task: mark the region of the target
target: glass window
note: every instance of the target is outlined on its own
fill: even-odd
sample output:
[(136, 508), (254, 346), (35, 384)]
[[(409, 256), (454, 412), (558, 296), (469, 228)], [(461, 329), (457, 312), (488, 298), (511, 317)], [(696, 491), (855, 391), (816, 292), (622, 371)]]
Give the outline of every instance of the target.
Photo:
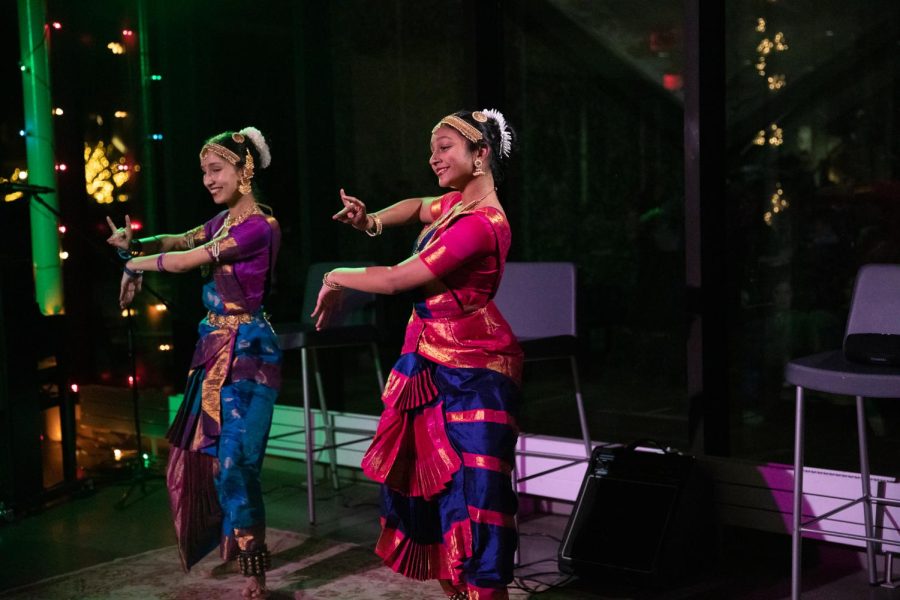
[[(729, 260), (732, 270), (731, 353), (733, 392), (733, 455), (790, 463), (794, 391), (783, 383), (783, 366), (790, 358), (840, 347), (854, 277), (861, 264), (900, 260), (900, 245), (896, 234), (900, 211), (900, 187), (895, 180), (898, 162), (897, 102), (900, 82), (897, 57), (900, 9), (895, 2), (877, 1), (861, 3), (822, 2), (799, 9), (794, 2), (727, 3), (727, 188), (735, 236)], [(856, 465), (855, 438), (847, 428), (853, 409), (848, 401), (831, 398), (812, 404), (808, 459), (837, 468)], [(890, 444), (889, 403), (871, 401), (870, 423), (874, 432), (872, 458), (877, 463), (877, 444)]]
[[(506, 13), (506, 87), (510, 113), (517, 116), (520, 140), (518, 168), (510, 180), (515, 189), (509, 211), (515, 231), (511, 261), (575, 261), (579, 278), (579, 327), (582, 332), (581, 376), (591, 435), (594, 440), (625, 442), (648, 437), (683, 448), (687, 447), (687, 421), (684, 299), (683, 198), (682, 3), (663, 0), (641, 0), (624, 12), (618, 2), (579, 2), (559, 0), (545, 3), (518, 3)], [(522, 428), (529, 432), (580, 438), (569, 365), (561, 360), (558, 365), (526, 363)]]

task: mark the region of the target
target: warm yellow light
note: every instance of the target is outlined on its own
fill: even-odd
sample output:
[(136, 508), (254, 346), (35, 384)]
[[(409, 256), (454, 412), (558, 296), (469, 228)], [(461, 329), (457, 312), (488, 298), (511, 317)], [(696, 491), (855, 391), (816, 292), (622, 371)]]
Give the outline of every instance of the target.
[(66, 260), (69, 258), (69, 254), (67, 251), (63, 251), (59, 253), (59, 256), (61, 260)]
[(124, 318), (130, 316), (134, 316), (138, 313), (137, 312), (134, 308), (126, 308), (128, 309), (123, 309), (121, 312), (121, 316)]
[(169, 344), (162, 344), (159, 346), (159, 350), (164, 352), (172, 350), (172, 346)]
[(115, 448), (113, 451), (115, 461), (119, 461), (123, 458), (123, 454), (122, 450)]
[(27, 179), (29, 174), (27, 170), (22, 170), (18, 172), (18, 179), (21, 180), (25, 180)]
[(57, 116), (61, 116), (64, 114), (64, 110), (61, 107), (57, 107), (53, 109), (52, 114), (53, 114)]
[(124, 46), (117, 42), (110, 42), (107, 47), (113, 54), (118, 55), (124, 54), (125, 50)]
[(158, 303), (158, 304), (153, 305), (153, 307), (156, 311), (163, 312), (167, 310), (167, 305), (162, 303)]
[(756, 31), (761, 33), (766, 31), (766, 20), (763, 18), (758, 18), (757, 23)]
[(777, 32), (774, 37), (773, 46), (776, 51), (785, 51), (789, 48), (784, 38), (784, 34), (781, 32)]
[(126, 118), (128, 115), (127, 111), (118, 110), (120, 111), (114, 111), (114, 117), (117, 118)]
[(12, 192), (14, 193), (6, 194), (4, 198), (5, 202), (11, 202), (16, 200), (22, 197), (24, 193), (20, 192)]

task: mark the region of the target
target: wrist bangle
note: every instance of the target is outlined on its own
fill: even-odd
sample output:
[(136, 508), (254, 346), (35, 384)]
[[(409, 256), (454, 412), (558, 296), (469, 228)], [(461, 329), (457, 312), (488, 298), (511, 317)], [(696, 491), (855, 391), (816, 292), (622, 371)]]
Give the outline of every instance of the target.
[(167, 272), (165, 268), (164, 267), (163, 258), (164, 260), (165, 253), (160, 253), (157, 258), (156, 264), (157, 266), (157, 271), (163, 273)]
[(118, 257), (124, 261), (129, 261), (132, 257), (131, 253), (127, 250), (122, 248), (117, 248), (116, 251)]
[(372, 237), (376, 237), (382, 234), (383, 228), (383, 224), (379, 216), (375, 213), (372, 213), (368, 216), (371, 216), (373, 221), (374, 231), (372, 227), (367, 227), (365, 231), (368, 236)]
[(143, 271), (137, 270), (133, 270), (127, 267), (128, 266), (123, 266), (123, 272), (127, 275), (132, 278), (138, 278), (143, 275)]
[(344, 286), (330, 280), (329, 278), (330, 272), (326, 272), (323, 276), (323, 280), (322, 281), (325, 286), (333, 290), (340, 290), (344, 288)]

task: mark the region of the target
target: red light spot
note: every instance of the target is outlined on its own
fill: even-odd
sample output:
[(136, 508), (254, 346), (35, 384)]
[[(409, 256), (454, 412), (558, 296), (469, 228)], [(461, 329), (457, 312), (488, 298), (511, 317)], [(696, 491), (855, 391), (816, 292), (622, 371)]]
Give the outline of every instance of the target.
[(682, 89), (683, 85), (683, 77), (679, 74), (675, 74), (667, 73), (663, 75), (663, 84), (664, 88), (670, 91), (674, 91)]
[(134, 385), (134, 378), (133, 376), (129, 376), (128, 379), (128, 383), (130, 387)]
[(71, 391), (74, 393), (78, 393), (79, 389), (79, 387), (77, 383), (72, 383), (70, 386)]
[(64, 234), (66, 233), (67, 229), (68, 228), (64, 225), (59, 225), (58, 228), (59, 233)]
[(133, 30), (127, 29), (123, 29), (122, 32), (123, 37), (132, 37), (134, 34)]
[(131, 229), (134, 231), (140, 231), (143, 227), (142, 223), (139, 221), (132, 219), (131, 222)]
[(62, 26), (61, 22), (55, 21), (52, 24), (53, 29), (57, 30), (61, 30)]

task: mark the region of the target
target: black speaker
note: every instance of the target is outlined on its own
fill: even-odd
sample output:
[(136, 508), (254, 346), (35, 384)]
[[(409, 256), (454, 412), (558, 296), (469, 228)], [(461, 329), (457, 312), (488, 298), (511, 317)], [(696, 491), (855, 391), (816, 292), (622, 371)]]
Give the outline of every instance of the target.
[(560, 571), (586, 578), (600, 578), (621, 582), (659, 585), (684, 579), (702, 563), (699, 553), (708, 550), (712, 540), (711, 493), (698, 471), (694, 457), (670, 451), (644, 450), (633, 445), (626, 447), (599, 447), (594, 450), (560, 546), (558, 560)]

